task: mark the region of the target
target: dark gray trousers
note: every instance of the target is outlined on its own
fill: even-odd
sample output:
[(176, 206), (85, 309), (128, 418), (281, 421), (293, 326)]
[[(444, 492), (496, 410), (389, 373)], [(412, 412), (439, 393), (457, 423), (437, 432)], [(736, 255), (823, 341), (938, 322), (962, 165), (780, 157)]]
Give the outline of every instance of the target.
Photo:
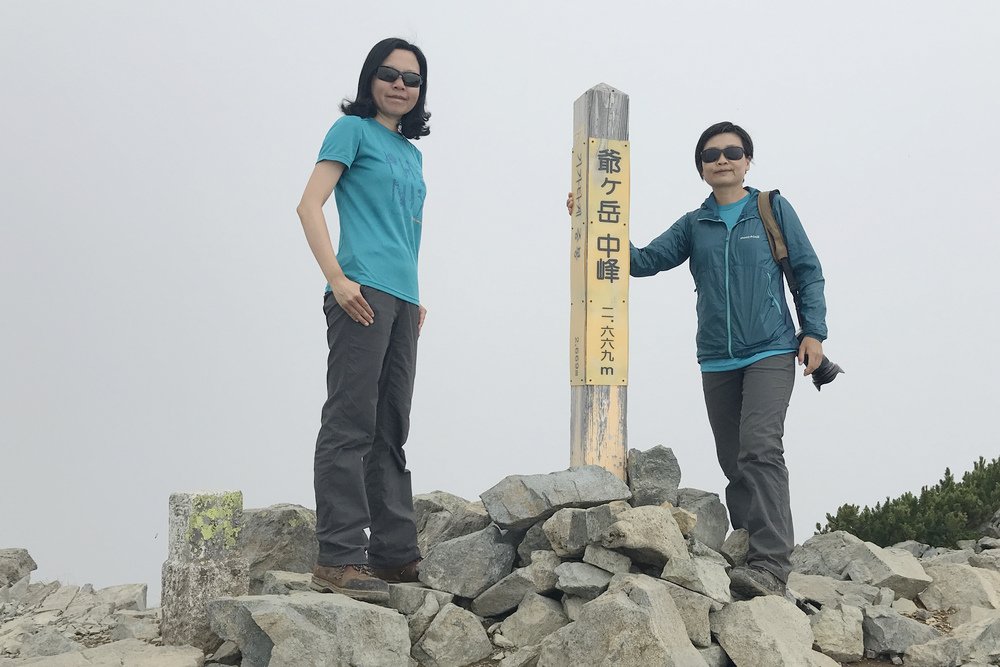
[[(403, 446), (407, 438), (416, 362), (418, 307), (374, 288), (361, 286), (362, 294), (375, 312), (374, 323), (366, 327), (353, 321), (328, 292), (323, 303), (328, 325), (328, 398), (322, 410), (322, 423), (317, 440), (314, 465), (314, 481), (317, 511), (318, 564), (326, 566), (369, 563), (374, 567), (390, 567), (410, 562), (420, 557), (414, 520), (410, 474), (407, 470)], [(364, 533), (370, 527), (370, 540)]]
[(729, 482), (725, 493), (733, 529), (744, 528), (749, 532), (748, 564), (767, 569), (785, 582), (791, 569), (790, 556), (794, 542), (787, 469), (784, 461), (782, 440), (785, 417), (794, 382), (794, 354), (780, 354), (763, 359), (745, 368), (733, 371), (702, 373), (703, 385), (708, 415), (715, 438), (718, 460)]

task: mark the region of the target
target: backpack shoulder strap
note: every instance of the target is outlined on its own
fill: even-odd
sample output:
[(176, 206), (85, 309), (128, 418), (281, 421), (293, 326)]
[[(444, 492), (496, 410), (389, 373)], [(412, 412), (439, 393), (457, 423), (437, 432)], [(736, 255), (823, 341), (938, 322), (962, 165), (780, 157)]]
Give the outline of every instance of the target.
[(788, 257), (788, 251), (780, 228), (774, 216), (772, 204), (773, 198), (779, 191), (774, 190), (760, 192), (758, 198), (758, 207), (761, 219), (765, 229), (774, 259), (780, 266)]

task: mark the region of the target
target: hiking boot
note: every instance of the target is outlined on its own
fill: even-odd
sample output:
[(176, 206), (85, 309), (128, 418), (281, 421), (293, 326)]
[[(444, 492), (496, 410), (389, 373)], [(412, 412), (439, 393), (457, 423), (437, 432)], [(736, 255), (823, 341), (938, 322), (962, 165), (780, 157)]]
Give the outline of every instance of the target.
[(375, 603), (387, 603), (389, 599), (389, 591), (388, 584), (376, 576), (370, 567), (365, 564), (350, 564), (338, 566), (321, 566), (317, 565), (313, 572), (310, 587), (316, 591), (326, 593), (339, 593), (360, 601)]
[(419, 565), (422, 559), (419, 558), (408, 563), (398, 566), (383, 568), (374, 568), (375, 575), (386, 582), (395, 583), (414, 583), (419, 582), (418, 573), (419, 569)]
[(736, 599), (747, 600), (759, 596), (770, 595), (785, 596), (786, 586), (778, 577), (769, 571), (759, 567), (748, 565), (733, 568), (730, 572), (730, 590)]

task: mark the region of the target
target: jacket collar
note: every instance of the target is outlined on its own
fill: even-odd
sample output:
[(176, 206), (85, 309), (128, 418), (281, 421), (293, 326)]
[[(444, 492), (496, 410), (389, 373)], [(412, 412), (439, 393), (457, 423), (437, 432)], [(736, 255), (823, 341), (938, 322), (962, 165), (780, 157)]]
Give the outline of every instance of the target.
[[(712, 192), (704, 201), (701, 206), (697, 211), (697, 220), (716, 221), (721, 221), (719, 210), (719, 206)], [(752, 205), (755, 210), (757, 198), (760, 191), (757, 189), (749, 186), (745, 186), (745, 190), (749, 193), (750, 197), (744, 208), (744, 213)], [(741, 213), (741, 219), (745, 216)]]

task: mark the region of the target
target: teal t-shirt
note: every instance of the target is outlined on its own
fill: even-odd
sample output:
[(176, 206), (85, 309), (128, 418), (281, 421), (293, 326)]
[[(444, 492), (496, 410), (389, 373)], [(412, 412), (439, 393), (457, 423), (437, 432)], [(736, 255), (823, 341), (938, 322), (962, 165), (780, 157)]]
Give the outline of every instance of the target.
[[(702, 372), (721, 372), (735, 370), (747, 367), (760, 360), (772, 356), (794, 352), (796, 350), (769, 350), (746, 358), (714, 359), (701, 361), (700, 368)], [(738, 201), (727, 205), (719, 206), (719, 215), (730, 231), (734, 228), (749, 198), (748, 194)]]
[(345, 116), (336, 121), (327, 134), (316, 162), (327, 160), (343, 163), (346, 167), (334, 191), (340, 224), (337, 258), (346, 276), (357, 283), (377, 289), (414, 304), (419, 304), (417, 269), (422, 223), (422, 212), (426, 189), (422, 174), (422, 157), (420, 151), (400, 133), (388, 129), (372, 118)]

